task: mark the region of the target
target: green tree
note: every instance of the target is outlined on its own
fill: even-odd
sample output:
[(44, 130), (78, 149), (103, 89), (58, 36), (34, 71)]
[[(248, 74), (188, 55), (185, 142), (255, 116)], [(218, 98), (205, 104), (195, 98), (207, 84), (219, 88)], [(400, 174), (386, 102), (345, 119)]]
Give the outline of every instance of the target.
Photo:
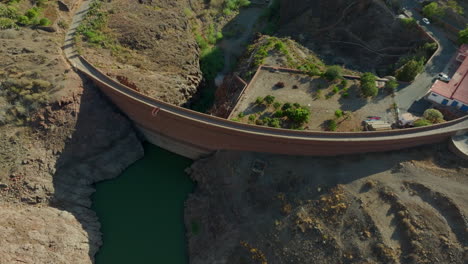
[(332, 81), (342, 78), (342, 70), (340, 66), (335, 65), (333, 66), (328, 67), (324, 74), (324, 76), (327, 80)]
[(404, 81), (409, 82), (413, 81), (417, 74), (421, 72), (424, 68), (424, 64), (422, 60), (418, 60), (412, 59), (407, 62), (404, 66), (397, 70), (395, 75), (398, 80), (400, 81)]
[(424, 118), (432, 123), (439, 123), (443, 121), (443, 115), (439, 110), (433, 109), (427, 109), (426, 111), (425, 109), (424, 115), (423, 113)]
[(393, 93), (398, 86), (398, 82), (394, 80), (390, 80), (386, 83), (385, 88), (388, 92)]
[(419, 119), (417, 120), (412, 124), (416, 127), (427, 126), (432, 124), (429, 120), (423, 119)]
[(301, 107), (299, 108), (290, 108), (285, 111), (286, 116), (294, 122), (300, 124), (302, 124), (308, 122), (310, 117), (310, 113), (309, 109)]
[(423, 12), (424, 16), (431, 18), (438, 17), (440, 17), (444, 15), (444, 9), (440, 7), (439, 6), (436, 2), (433, 2), (423, 7)]
[(270, 105), (274, 102), (275, 98), (275, 97), (271, 95), (267, 95), (264, 99), (264, 102), (268, 105)]
[(372, 97), (377, 95), (378, 93), (378, 89), (376, 85), (376, 83), (377, 77), (371, 73), (367, 72), (368, 73), (364, 73), (361, 77), (361, 93), (366, 97)]
[(50, 20), (46, 18), (42, 18), (41, 20), (40, 18), (39, 24), (42, 26), (47, 26), (51, 24), (51, 21)]
[(464, 29), (459, 31), (458, 36), (458, 42), (461, 44), (467, 44), (468, 42), (468, 26)]

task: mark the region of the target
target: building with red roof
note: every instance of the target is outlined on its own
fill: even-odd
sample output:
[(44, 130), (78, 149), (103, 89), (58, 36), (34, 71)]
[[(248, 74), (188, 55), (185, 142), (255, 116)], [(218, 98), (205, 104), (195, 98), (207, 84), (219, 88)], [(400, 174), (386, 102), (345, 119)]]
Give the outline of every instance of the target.
[(465, 44), (460, 47), (456, 59), (457, 62), (461, 63), (459, 67), (448, 83), (438, 80), (435, 81), (430, 90), (427, 96), (427, 99), (432, 102), (445, 106), (450, 106), (455, 107), (463, 111), (468, 112), (468, 45)]

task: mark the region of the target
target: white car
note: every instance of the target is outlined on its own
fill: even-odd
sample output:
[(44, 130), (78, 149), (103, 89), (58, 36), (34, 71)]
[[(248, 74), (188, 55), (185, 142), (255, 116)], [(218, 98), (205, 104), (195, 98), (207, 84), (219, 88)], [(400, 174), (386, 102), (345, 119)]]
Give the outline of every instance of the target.
[(445, 82), (449, 82), (451, 79), (447, 74), (443, 73), (439, 73), (437, 76), (438, 79)]
[(422, 18), (422, 22), (426, 24), (427, 25), (431, 24), (430, 23), (429, 19), (425, 18)]

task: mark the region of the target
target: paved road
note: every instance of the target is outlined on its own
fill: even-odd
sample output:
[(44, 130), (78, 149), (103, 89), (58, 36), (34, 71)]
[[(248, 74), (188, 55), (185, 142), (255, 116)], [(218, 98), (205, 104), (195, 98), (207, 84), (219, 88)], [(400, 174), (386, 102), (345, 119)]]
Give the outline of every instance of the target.
[(426, 25), (421, 22), (422, 16), (413, 9), (419, 6), (416, 2), (417, 1), (407, 0), (402, 2), (402, 7), (410, 11), (415, 19), (419, 22), (423, 29), (436, 39), (439, 43), (440, 47), (433, 59), (427, 63), (423, 72), (417, 76), (413, 83), (397, 92), (395, 99), (402, 112), (408, 111), (416, 114), (420, 114), (431, 104), (423, 99), (423, 98), (433, 83), (434, 78), (437, 74), (446, 70), (450, 61), (457, 50), (455, 44), (450, 41), (440, 29), (432, 25)]
[(406, 138), (414, 138), (468, 129), (468, 117), (452, 124), (444, 124), (442, 128), (434, 129), (426, 127), (421, 131), (416, 129), (396, 130), (385, 132), (360, 132), (338, 133), (308, 132), (292, 130), (276, 129), (260, 126), (255, 126), (234, 122), (220, 118), (207, 115), (173, 105), (147, 97), (114, 81), (81, 58), (77, 53), (73, 42), (76, 29), (82, 20), (88, 8), (90, 0), (86, 0), (78, 9), (71, 24), (69, 31), (66, 35), (65, 45), (63, 46), (65, 56), (76, 69), (92, 78), (98, 80), (115, 91), (143, 104), (159, 108), (163, 111), (181, 118), (194, 121), (212, 127), (235, 131), (239, 131), (251, 134), (260, 134), (265, 136), (282, 138), (306, 140), (335, 141), (359, 141), (366, 142), (373, 141), (390, 140)]

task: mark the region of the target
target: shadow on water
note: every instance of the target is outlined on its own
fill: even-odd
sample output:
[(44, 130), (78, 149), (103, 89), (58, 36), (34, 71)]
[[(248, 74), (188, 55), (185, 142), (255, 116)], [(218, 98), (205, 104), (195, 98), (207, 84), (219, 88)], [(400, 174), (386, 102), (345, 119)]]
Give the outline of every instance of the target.
[(186, 247), (184, 221), (184, 203), (188, 193), (192, 191), (193, 185), (188, 176), (184, 173), (184, 169), (190, 165), (191, 161), (185, 158), (161, 149), (145, 142), (145, 157), (132, 165), (117, 179), (99, 183), (95, 186), (97, 191), (93, 196), (93, 208), (96, 212), (102, 225), (103, 245), (96, 256), (96, 264), (111, 263), (188, 263), (188, 257)]
[[(88, 253), (91, 259), (96, 255), (96, 263), (187, 263), (186, 244), (183, 217), (184, 202), (193, 185), (188, 176), (183, 171), (192, 161), (144, 143), (145, 157), (131, 166), (130, 165), (143, 156), (143, 148), (133, 129), (132, 125), (98, 90), (91, 82), (82, 76), (85, 87), (81, 95), (74, 95), (79, 102), (79, 109), (74, 109), (76, 121), (73, 133), (66, 143), (57, 161), (53, 178), (54, 193), (50, 204), (58, 209), (67, 211), (73, 214), (87, 234), (89, 247)], [(113, 178), (118, 175), (122, 175), (114, 180), (96, 184), (98, 191), (93, 197), (96, 204), (91, 208), (91, 195), (94, 191), (93, 183)], [(100, 250), (100, 231), (102, 231), (104, 244)]]

